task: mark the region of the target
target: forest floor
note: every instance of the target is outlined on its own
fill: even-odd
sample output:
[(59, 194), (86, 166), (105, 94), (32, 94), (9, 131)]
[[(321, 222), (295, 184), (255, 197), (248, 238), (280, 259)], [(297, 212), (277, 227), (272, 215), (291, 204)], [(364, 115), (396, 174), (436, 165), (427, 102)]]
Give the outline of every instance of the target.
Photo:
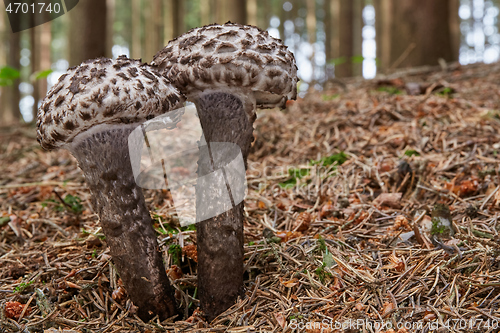
[(193, 332), (269, 332), (273, 331), (346, 332), (498, 332), (500, 323), (500, 182), (498, 154), (500, 150), (500, 64), (463, 66), (453, 65), (443, 69), (417, 69), (367, 81), (356, 79), (330, 82), (323, 92), (312, 92), (295, 102), (288, 102), (287, 110), (262, 110), (255, 124), (255, 141), (249, 159), (245, 230), (245, 297), (209, 324), (197, 312), (195, 233), (192, 227), (182, 228), (177, 224), (170, 194), (165, 191), (144, 191), (167, 264), (181, 267), (168, 270), (185, 317), (144, 323), (137, 317), (115, 271), (96, 215), (91, 209), (89, 192), (74, 159), (65, 151), (45, 152), (37, 145), (34, 127), (1, 128), (0, 138), (0, 332)]

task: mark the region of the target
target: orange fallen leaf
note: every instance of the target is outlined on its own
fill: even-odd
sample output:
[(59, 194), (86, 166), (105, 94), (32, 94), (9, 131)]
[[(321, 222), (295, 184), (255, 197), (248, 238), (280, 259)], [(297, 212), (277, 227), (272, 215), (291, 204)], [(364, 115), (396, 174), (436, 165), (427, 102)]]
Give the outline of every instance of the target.
[(299, 284), (298, 280), (295, 278), (292, 279), (287, 281), (282, 281), (284, 280), (280, 277), (279, 279), (282, 285), (283, 285), (288, 288), (294, 287), (295, 286)]
[(329, 202), (323, 205), (319, 214), (319, 218), (322, 219), (331, 215), (335, 208), (331, 201), (327, 201)]
[(277, 233), (276, 232), (276, 236), (282, 239), (282, 242), (286, 242), (292, 239), (298, 238), (302, 236), (302, 233), (294, 231), (281, 231)]

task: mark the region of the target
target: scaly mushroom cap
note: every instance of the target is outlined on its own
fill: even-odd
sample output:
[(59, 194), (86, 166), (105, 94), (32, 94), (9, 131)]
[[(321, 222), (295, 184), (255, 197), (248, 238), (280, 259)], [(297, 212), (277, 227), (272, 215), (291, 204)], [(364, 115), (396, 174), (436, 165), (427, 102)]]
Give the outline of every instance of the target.
[(153, 68), (136, 60), (128, 59), (124, 55), (115, 60), (100, 58), (87, 61), (78, 66), (69, 69), (50, 90), (44, 99), (38, 111), (37, 122), (37, 140), (44, 149), (54, 149), (71, 142), (79, 134), (97, 125), (104, 124), (130, 124), (139, 123), (165, 113), (177, 107), (184, 99), (180, 92), (164, 77)]
[(189, 98), (194, 94), (208, 90), (235, 88), (249, 89), (247, 93), (253, 92), (257, 106), (268, 108), (279, 106), (283, 107), (287, 99), (295, 99), (297, 92), (297, 68), (293, 54), (282, 43), (257, 27), (235, 24), (229, 22), (223, 25), (215, 24), (193, 29), (168, 43), (166, 47), (155, 56), (151, 64), (158, 67), (167, 77), (174, 84)]

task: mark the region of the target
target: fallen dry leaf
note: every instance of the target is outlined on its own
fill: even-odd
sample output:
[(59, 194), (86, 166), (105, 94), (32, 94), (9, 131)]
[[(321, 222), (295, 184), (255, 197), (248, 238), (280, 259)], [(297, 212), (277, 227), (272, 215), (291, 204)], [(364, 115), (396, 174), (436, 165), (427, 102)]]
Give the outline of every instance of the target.
[(398, 209), (401, 207), (401, 203), (402, 193), (381, 193), (374, 201), (373, 199), (373, 204), (380, 207), (385, 206), (391, 208)]
[(167, 271), (167, 275), (173, 280), (175, 281), (176, 280), (183, 277), (183, 275), (182, 271), (180, 267), (176, 265), (172, 265)]
[(281, 276), (279, 279), (282, 285), (283, 285), (288, 288), (294, 287), (295, 286), (299, 284), (298, 280), (295, 278), (292, 279), (287, 281), (283, 281), (283, 279)]
[(286, 322), (285, 318), (281, 312), (276, 312), (278, 313), (274, 313), (274, 317), (275, 317), (279, 325), (283, 328), (285, 327), (286, 323)]

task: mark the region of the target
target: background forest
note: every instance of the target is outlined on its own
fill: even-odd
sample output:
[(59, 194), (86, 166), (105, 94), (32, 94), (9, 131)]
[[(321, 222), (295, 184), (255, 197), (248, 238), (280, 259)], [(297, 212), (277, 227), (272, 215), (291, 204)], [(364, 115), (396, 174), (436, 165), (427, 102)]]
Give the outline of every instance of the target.
[(303, 94), (311, 87), (321, 89), (327, 81), (336, 78), (362, 75), (367, 78), (399, 68), (412, 66), (431, 65), (459, 60), (461, 64), (497, 61), (500, 55), (500, 36), (498, 32), (498, 2), (490, 0), (407, 0), (403, 2), (388, 0), (255, 0), (84, 0), (68, 13), (52, 21), (18, 33), (12, 33), (6, 13), (0, 14), (0, 66), (3, 70), (0, 92), (1, 124), (22, 120), (31, 122), (39, 104), (48, 89), (68, 67), (77, 65), (86, 59), (100, 56), (115, 57), (122, 54), (148, 62), (167, 42), (191, 28), (216, 22), (221, 23), (228, 21), (255, 25), (282, 39), (296, 56), (301, 82), (298, 90)]

